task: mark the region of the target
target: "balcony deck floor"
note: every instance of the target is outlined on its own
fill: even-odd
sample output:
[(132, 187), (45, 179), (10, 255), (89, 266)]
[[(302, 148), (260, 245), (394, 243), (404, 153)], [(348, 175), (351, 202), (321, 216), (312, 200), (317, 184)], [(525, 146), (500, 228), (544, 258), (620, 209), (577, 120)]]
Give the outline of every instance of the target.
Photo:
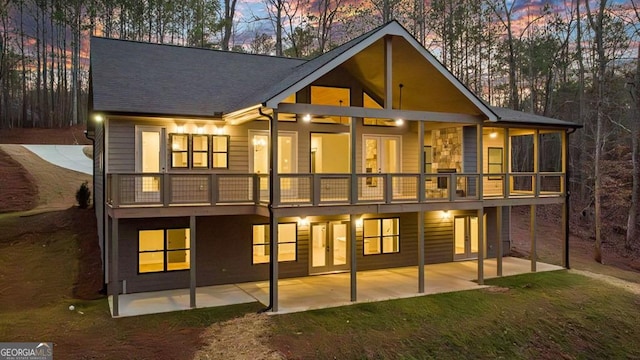
[[(425, 265), (425, 293), (418, 293), (417, 275), (417, 266), (357, 272), (358, 303), (413, 297), (441, 293), (478, 289), (486, 287), (477, 284), (477, 260)], [(350, 273), (338, 273), (333, 274), (284, 279), (279, 279), (279, 308), (277, 314), (289, 313), (354, 304), (350, 299)], [(172, 290), (120, 295), (119, 317), (133, 316), (183, 310), (189, 310), (189, 289)], [(200, 287), (196, 289), (197, 308), (222, 306), (254, 302), (268, 304), (269, 294), (269, 281)], [(525, 259), (507, 257), (503, 258), (503, 277), (530, 272), (531, 262)], [(485, 279), (496, 277), (496, 259), (485, 259), (484, 264)], [(560, 270), (560, 266), (537, 262), (537, 272)], [(111, 295), (109, 301), (110, 310), (113, 311)]]

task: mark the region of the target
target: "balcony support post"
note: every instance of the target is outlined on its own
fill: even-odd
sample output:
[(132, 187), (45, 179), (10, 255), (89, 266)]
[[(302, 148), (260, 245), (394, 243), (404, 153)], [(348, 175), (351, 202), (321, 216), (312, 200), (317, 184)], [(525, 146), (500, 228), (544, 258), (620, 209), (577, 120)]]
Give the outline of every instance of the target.
[(196, 308), (196, 285), (197, 287), (196, 278), (196, 251), (197, 247), (196, 242), (196, 217), (192, 215), (190, 218), (190, 242), (189, 247), (190, 251), (190, 262), (189, 266), (190, 280), (190, 308)]
[(496, 206), (496, 228), (497, 252), (496, 256), (497, 270), (497, 276), (501, 277), (503, 273), (503, 242), (502, 235), (503, 231), (502, 227), (503, 227), (502, 215), (503, 217), (502, 206)]
[(111, 274), (112, 302), (112, 317), (119, 317), (119, 296), (121, 289), (119, 277), (119, 250), (118, 246), (119, 240), (118, 218), (112, 218), (111, 246), (112, 260)]
[(478, 226), (478, 235), (477, 233), (478, 240), (477, 271), (478, 285), (484, 285), (484, 268), (485, 248), (485, 244), (486, 240), (484, 236), (484, 208), (482, 207), (477, 210)]
[(352, 117), (350, 121), (350, 185), (350, 189), (349, 200), (350, 204), (356, 204), (358, 201), (358, 183), (356, 161), (356, 154), (357, 140), (356, 136), (357, 122), (357, 118)]
[(354, 214), (350, 214), (350, 274), (350, 298), (352, 302), (357, 301), (357, 251), (356, 230), (357, 225), (358, 215)]
[(417, 213), (418, 233), (418, 293), (425, 293), (425, 254), (424, 231), (424, 224), (425, 220), (424, 215), (424, 211), (420, 211)]
[[(484, 168), (484, 164), (483, 157), (484, 159), (483, 132), (483, 126), (481, 122), (477, 126), (477, 168), (476, 172), (480, 175), (476, 179), (477, 185), (476, 189), (477, 193), (476, 199), (480, 200), (484, 198), (484, 194), (483, 187), (484, 179), (483, 172)], [(467, 177), (467, 188), (470, 181)]]
[(531, 247), (530, 251), (531, 265), (531, 272), (537, 272), (537, 258), (536, 247), (537, 249), (536, 242), (536, 225), (537, 227), (536, 218), (536, 205), (530, 205), (530, 235)]
[(418, 168), (419, 166), (418, 193), (418, 202), (423, 203), (426, 197), (425, 194), (425, 168), (424, 135), (424, 121), (419, 119), (418, 124), (418, 132), (419, 154), (419, 161)]

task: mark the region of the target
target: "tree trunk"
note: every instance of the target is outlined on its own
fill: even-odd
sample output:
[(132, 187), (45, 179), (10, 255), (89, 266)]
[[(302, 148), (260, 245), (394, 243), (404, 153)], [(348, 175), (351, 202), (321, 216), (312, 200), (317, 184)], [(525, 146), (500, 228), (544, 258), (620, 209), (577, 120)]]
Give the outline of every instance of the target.
[(638, 156), (639, 149), (640, 127), (640, 43), (638, 43), (636, 70), (634, 87), (632, 93), (635, 107), (631, 127), (633, 175), (632, 188), (632, 195), (628, 218), (625, 245), (627, 249), (631, 249), (637, 241), (638, 231), (637, 223), (639, 195), (640, 189), (640, 168)]

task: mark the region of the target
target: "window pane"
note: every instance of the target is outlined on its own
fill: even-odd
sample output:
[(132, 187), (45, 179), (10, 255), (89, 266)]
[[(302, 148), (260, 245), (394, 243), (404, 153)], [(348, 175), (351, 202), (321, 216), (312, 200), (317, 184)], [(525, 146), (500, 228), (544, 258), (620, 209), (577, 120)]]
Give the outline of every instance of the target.
[(383, 252), (386, 253), (394, 253), (399, 251), (398, 248), (398, 237), (396, 236), (387, 236), (383, 238)]
[(228, 167), (227, 162), (227, 154), (225, 153), (214, 153), (213, 156), (213, 167), (216, 168), (226, 168)]
[(182, 249), (190, 249), (190, 229), (167, 229), (167, 250)]
[(171, 147), (173, 151), (187, 151), (188, 149), (188, 135), (172, 134), (171, 138), (172, 142)]
[(396, 235), (399, 233), (398, 230), (398, 219), (383, 219), (383, 235)]
[(377, 238), (368, 238), (370, 239), (365, 238), (364, 241), (364, 255), (379, 254), (380, 254), (379, 242), (379, 238), (375, 237)]
[(172, 155), (172, 167), (187, 167), (188, 163), (187, 162), (188, 155), (187, 152), (174, 152)]
[(364, 220), (363, 223), (364, 237), (380, 236), (380, 220), (378, 219), (372, 219), (370, 220)]
[(151, 252), (139, 253), (139, 273), (156, 272), (160, 272), (164, 270), (164, 263), (163, 254), (165, 254), (162, 251), (158, 252)]
[(204, 168), (208, 167), (208, 153), (206, 152), (194, 152), (193, 155), (193, 167), (200, 167)]
[(178, 250), (174, 251), (167, 251), (167, 271), (176, 270), (190, 269), (190, 250)]
[(269, 243), (268, 238), (268, 225), (253, 225), (253, 243), (254, 245), (259, 244), (267, 244)]
[(193, 135), (193, 151), (208, 151), (208, 136), (206, 135)]
[(228, 144), (227, 145), (228, 140), (228, 136), (213, 136), (212, 141), (213, 146), (212, 150), (215, 152), (227, 152)]
[(294, 243), (288, 243), (286, 244), (279, 244), (278, 247), (278, 260), (281, 261), (295, 261), (296, 259), (296, 244)]
[(253, 264), (268, 263), (269, 261), (269, 246), (263, 245), (254, 245), (253, 248)]
[(287, 223), (285, 224), (279, 224), (278, 227), (278, 241), (279, 243), (290, 242), (295, 242), (296, 240), (296, 229), (297, 227), (295, 223)]
[(154, 251), (158, 250), (162, 251), (164, 248), (164, 230), (143, 230), (139, 232), (139, 251)]

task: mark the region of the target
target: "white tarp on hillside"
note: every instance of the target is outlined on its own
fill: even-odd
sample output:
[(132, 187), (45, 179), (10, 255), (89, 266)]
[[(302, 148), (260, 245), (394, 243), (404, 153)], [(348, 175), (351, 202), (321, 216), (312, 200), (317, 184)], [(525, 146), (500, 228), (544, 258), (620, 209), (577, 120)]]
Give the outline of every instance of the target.
[(41, 158), (57, 166), (83, 173), (91, 175), (93, 174), (92, 160), (83, 153), (83, 148), (87, 145), (22, 145), (26, 148)]

